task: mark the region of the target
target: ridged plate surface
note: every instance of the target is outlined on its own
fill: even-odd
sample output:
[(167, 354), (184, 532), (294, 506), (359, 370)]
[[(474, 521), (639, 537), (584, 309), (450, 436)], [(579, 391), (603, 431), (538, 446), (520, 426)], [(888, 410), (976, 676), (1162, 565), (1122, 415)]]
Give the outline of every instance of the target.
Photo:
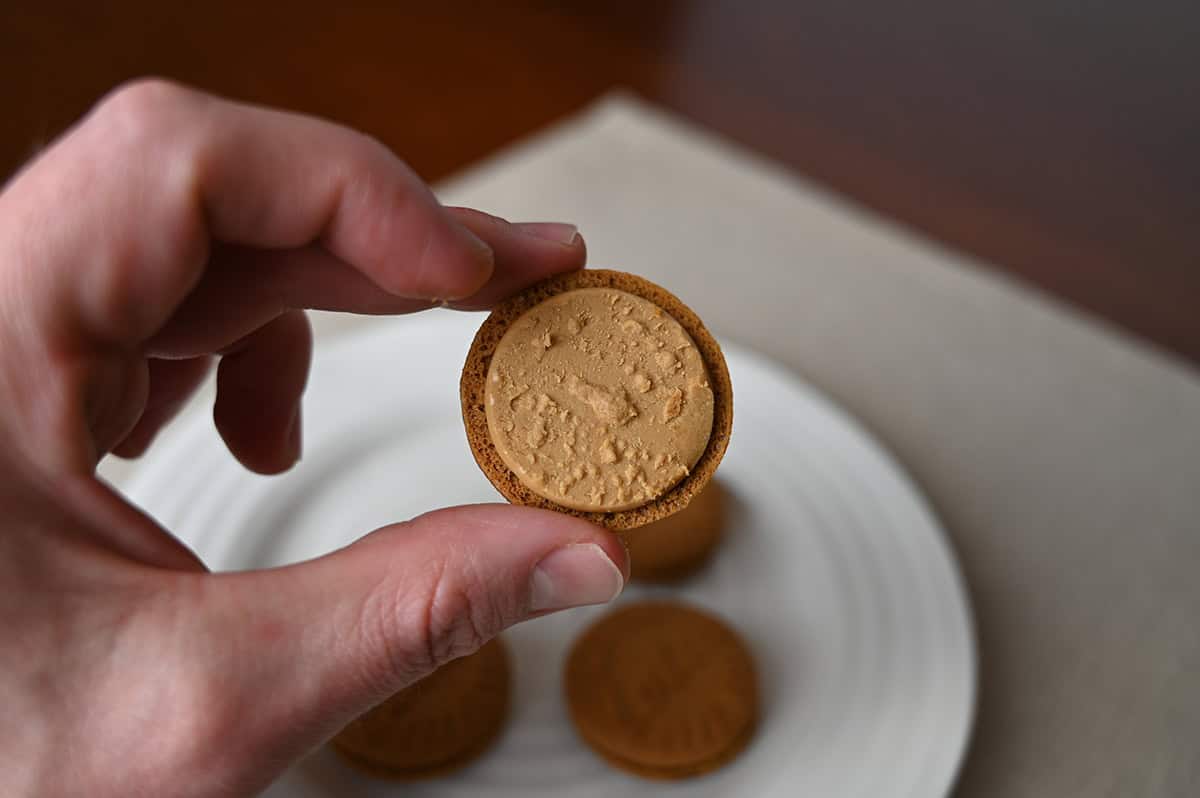
[[(524, 624), (509, 632), (515, 685), (512, 719), (496, 746), (467, 769), (449, 778), (399, 786), (358, 775), (325, 750), (298, 764), (265, 794), (274, 798), (333, 796), (493, 796), (497, 798), (649, 796), (901, 796), (923, 798), (947, 794), (964, 752), (973, 716), (976, 668), (969, 609), (956, 564), (937, 521), (916, 488), (888, 454), (850, 417), (798, 378), (750, 351), (724, 345), (735, 391), (735, 425), (729, 451), (718, 473), (733, 497), (729, 533), (709, 570), (676, 590), (629, 588), (621, 601), (666, 594), (710, 608), (734, 624), (752, 646), (761, 670), (765, 712), (759, 732), (743, 756), (712, 776), (675, 785), (642, 781), (612, 770), (589, 752), (572, 732), (561, 695), (561, 666), (569, 643), (600, 609), (578, 610)], [(292, 562), (326, 553), (379, 526), (444, 505), (498, 500), (470, 457), (459, 414), (457, 384), (466, 349), (481, 317), (443, 312), (375, 322), (362, 331), (318, 347), (305, 406), (305, 455), (298, 467), (282, 477), (264, 478), (245, 473), (225, 451), (207, 413), (194, 410), (141, 464), (126, 485), (131, 497), (189, 543), (213, 569), (244, 569)]]

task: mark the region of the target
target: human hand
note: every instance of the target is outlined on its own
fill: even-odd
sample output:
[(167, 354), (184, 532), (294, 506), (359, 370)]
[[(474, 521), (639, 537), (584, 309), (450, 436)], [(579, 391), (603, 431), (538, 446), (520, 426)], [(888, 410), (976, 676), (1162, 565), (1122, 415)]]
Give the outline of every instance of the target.
[(153, 80), (121, 89), (9, 183), (0, 196), (0, 701), (0, 790), (3, 796), (251, 795), (358, 714), (452, 658), (469, 653), (505, 627), (546, 611), (610, 600), (629, 573), (625, 550), (612, 535), (577, 518), (499, 504), (442, 510), (375, 531), (347, 548), (308, 563), (260, 572), (212, 574), (178, 541), (95, 477), (95, 466), (106, 453), (138, 456), (202, 380), (215, 354), (219, 359), (214, 421), (230, 450), (248, 469), (267, 474), (288, 469), (301, 454), (300, 399), (307, 378), (311, 340), (304, 307), (391, 315), (445, 302), (480, 309), (540, 278), (584, 265), (584, 243), (568, 224), (518, 225), (469, 209), (443, 209), (415, 175), (376, 141), (320, 120), (236, 104)]

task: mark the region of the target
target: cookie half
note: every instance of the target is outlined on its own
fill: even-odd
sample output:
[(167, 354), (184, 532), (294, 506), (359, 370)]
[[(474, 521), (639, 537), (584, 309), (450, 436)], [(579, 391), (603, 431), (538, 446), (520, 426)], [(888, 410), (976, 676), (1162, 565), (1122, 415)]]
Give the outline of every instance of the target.
[(695, 313), (668, 291), (636, 275), (607, 270), (585, 270), (547, 279), (495, 307), (478, 331), (467, 356), (460, 387), (463, 418), (472, 455), (493, 485), (509, 502), (574, 514), (617, 531), (638, 527), (680, 511), (707, 484), (726, 450), (732, 425), (732, 386), (721, 349)]
[(475, 653), (447, 663), (424, 679), (401, 691), (351, 723), (331, 740), (331, 747), (352, 765), (375, 776), (405, 780), (428, 778), (457, 770), (485, 751), (497, 738), (507, 718), (510, 699), (511, 683), (509, 658), (503, 643), (494, 638)]
[(677, 779), (700, 775), (717, 769), (740, 753), (751, 739), (758, 720), (759, 704), (757, 675), (750, 652), (737, 634), (723, 622), (700, 610), (676, 603), (642, 602), (613, 611), (588, 628), (571, 649), (566, 667), (565, 688), (571, 719), (583, 740), (608, 762), (621, 769), (648, 778)]

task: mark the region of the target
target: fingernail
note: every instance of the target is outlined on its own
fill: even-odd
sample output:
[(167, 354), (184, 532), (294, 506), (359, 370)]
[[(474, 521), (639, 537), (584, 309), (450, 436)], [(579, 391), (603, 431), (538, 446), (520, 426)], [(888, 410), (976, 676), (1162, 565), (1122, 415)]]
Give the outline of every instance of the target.
[(579, 236), (578, 227), (572, 224), (553, 222), (526, 222), (513, 225), (520, 231), (534, 237), (565, 245), (572, 245)]
[(619, 569), (599, 545), (591, 543), (567, 545), (553, 551), (541, 560), (533, 570), (531, 590), (531, 612), (549, 611), (609, 602), (622, 592), (624, 580)]

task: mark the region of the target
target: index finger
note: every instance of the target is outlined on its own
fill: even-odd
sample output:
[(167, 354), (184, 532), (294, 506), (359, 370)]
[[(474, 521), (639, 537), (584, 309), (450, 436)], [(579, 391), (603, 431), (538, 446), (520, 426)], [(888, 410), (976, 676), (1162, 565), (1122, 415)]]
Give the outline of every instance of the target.
[(348, 129), (318, 119), (230, 102), (153, 80), (119, 90), (61, 142), (17, 177), (0, 198), (0, 241), (17, 244), (5, 255), (15, 273), (25, 311), (36, 313), (36, 326), (47, 334), (80, 335), (122, 345), (144, 340), (157, 331), (201, 277), (212, 239), (263, 249), (289, 249), (317, 243), (391, 295), (431, 300), (468, 298), (487, 282), (494, 267), (492, 249), (445, 210), (413, 172), (378, 142)]

